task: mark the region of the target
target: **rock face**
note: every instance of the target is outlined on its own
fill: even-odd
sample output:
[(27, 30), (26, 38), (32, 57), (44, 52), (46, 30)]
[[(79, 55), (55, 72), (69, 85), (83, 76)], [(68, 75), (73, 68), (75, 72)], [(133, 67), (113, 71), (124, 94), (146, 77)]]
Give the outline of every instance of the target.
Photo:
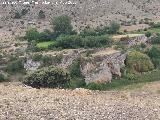
[(121, 52), (117, 51), (113, 51), (112, 53), (108, 54), (107, 50), (106, 53), (107, 54), (94, 54), (93, 57), (89, 58), (83, 58), (81, 67), (81, 71), (82, 73), (85, 77), (85, 82), (88, 84), (93, 82), (98, 83), (112, 82), (111, 81), (114, 75), (116, 77), (121, 77), (121, 71), (120, 73), (121, 68), (125, 65), (124, 62), (126, 58), (126, 54), (121, 54)]
[(140, 45), (141, 43), (145, 43), (144, 44), (148, 42), (150, 40), (144, 35), (146, 34), (129, 34), (127, 35), (119, 35), (113, 36), (113, 39), (114, 41), (118, 41), (122, 44), (128, 45), (128, 47), (130, 47), (136, 45)]
[(41, 65), (40, 62), (36, 62), (30, 59), (28, 59), (24, 65), (24, 68), (27, 70), (32, 70), (30, 71), (37, 70), (40, 66)]
[[(66, 69), (70, 67), (71, 64), (72, 66), (73, 61), (79, 58), (80, 58), (81, 62), (80, 63), (81, 68), (81, 72), (85, 79), (85, 82), (88, 84), (92, 82), (99, 83), (111, 82), (113, 76), (116, 77), (121, 77), (121, 69), (124, 65), (124, 62), (126, 58), (126, 54), (123, 54), (119, 51), (114, 50), (112, 49), (108, 49), (92, 50), (93, 52), (94, 53), (89, 56), (91, 57), (85, 57), (85, 53), (88, 51), (85, 49), (79, 49), (75, 50), (69, 50), (64, 52), (64, 51), (57, 53), (54, 54), (62, 54), (63, 56), (63, 57), (60, 63), (55, 66), (60, 67)], [(34, 70), (38, 69), (41, 65), (41, 62), (35, 62), (29, 59), (24, 65), (25, 69), (28, 70)], [(55, 55), (53, 54), (52, 54), (53, 56)]]
[(148, 38), (144, 35), (140, 35), (142, 36), (139, 36), (132, 38), (128, 41), (129, 46), (131, 46), (138, 45), (142, 43), (146, 43), (148, 40)]

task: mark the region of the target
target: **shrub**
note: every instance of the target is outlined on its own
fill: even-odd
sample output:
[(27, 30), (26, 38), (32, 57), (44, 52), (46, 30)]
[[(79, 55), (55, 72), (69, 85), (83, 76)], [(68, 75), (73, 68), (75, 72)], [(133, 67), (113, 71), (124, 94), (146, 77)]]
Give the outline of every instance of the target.
[(115, 34), (119, 31), (120, 27), (120, 25), (118, 23), (114, 22), (112, 22), (109, 27), (108, 32), (110, 34)]
[(39, 33), (36, 28), (29, 28), (26, 32), (25, 37), (29, 42), (33, 40), (38, 40), (39, 38)]
[(20, 19), (21, 18), (21, 14), (17, 11), (18, 12), (15, 12), (14, 18), (16, 19)]
[(45, 12), (42, 10), (40, 10), (38, 14), (38, 16), (40, 19), (44, 19), (45, 17)]
[(80, 66), (80, 59), (76, 59), (78, 60), (73, 61), (72, 65), (69, 67), (69, 70), (71, 77), (70, 87), (73, 88), (77, 88), (85, 86), (85, 82), (84, 78), (81, 73)]
[(33, 61), (40, 61), (42, 58), (43, 57), (42, 54), (33, 54), (35, 55), (31, 55), (33, 56), (31, 57)]
[(159, 28), (160, 27), (160, 23), (159, 22), (157, 23), (152, 23), (151, 27), (154, 28)]
[(156, 68), (160, 68), (160, 48), (156, 46), (154, 46), (149, 50), (148, 55), (151, 59), (153, 63)]
[(54, 47), (61, 47), (66, 49), (67, 48), (75, 48), (86, 47), (90, 48), (97, 47), (102, 47), (106, 45), (110, 45), (111, 41), (112, 42), (110, 38), (107, 36), (87, 36), (84, 38), (80, 37), (82, 36), (76, 35), (62, 35), (56, 39), (56, 43), (55, 43)]
[(37, 44), (35, 40), (30, 41), (32, 42), (28, 42), (28, 46), (26, 51), (29, 52), (37, 52), (41, 51), (41, 49), (37, 47)]
[(63, 34), (71, 34), (73, 29), (72, 25), (71, 24), (71, 18), (67, 16), (60, 16), (58, 17), (57, 17), (52, 20), (53, 28), (54, 32), (58, 35)]
[(160, 35), (158, 34), (157, 36), (152, 38), (151, 41), (152, 44), (160, 44)]
[(77, 48), (82, 46), (82, 37), (77, 35), (63, 35), (59, 36), (56, 40), (55, 46), (57, 47), (68, 48)]
[(149, 50), (148, 54), (150, 58), (160, 58), (160, 48), (156, 46), (154, 46)]
[(84, 38), (83, 41), (83, 47), (87, 47), (91, 48), (96, 47), (102, 47), (106, 45), (110, 45), (111, 41), (112, 42), (110, 38), (107, 36), (88, 36)]
[(69, 71), (72, 78), (78, 77), (82, 77), (81, 71), (80, 68), (80, 60), (78, 58), (77, 60), (73, 61), (72, 65), (69, 67)]
[(89, 36), (96, 36), (97, 34), (97, 33), (94, 29), (88, 28), (90, 29), (85, 28), (84, 30), (80, 32), (80, 34), (82, 37)]
[(130, 52), (129, 52), (127, 56), (126, 62), (127, 68), (128, 66), (131, 70), (139, 72), (146, 72), (151, 70), (155, 68), (154, 67), (150, 59), (147, 55), (140, 52), (134, 51)]
[(147, 47), (145, 43), (141, 43), (140, 45), (142, 49), (143, 47), (143, 49)]
[(4, 73), (0, 73), (0, 82), (3, 82), (8, 81), (8, 75)]
[(99, 27), (96, 29), (97, 35), (103, 35), (108, 34), (108, 31), (109, 27), (107, 26), (105, 26), (101, 28)]
[(147, 37), (151, 37), (152, 33), (150, 32), (146, 32), (145, 35)]
[(39, 42), (50, 41), (51, 40), (56, 39), (57, 36), (52, 32), (46, 29), (43, 31), (44, 32), (39, 33), (39, 41), (38, 39)]
[(60, 68), (54, 67), (50, 66), (52, 67), (46, 67), (33, 72), (28, 74), (23, 82), (23, 83), (33, 87), (47, 87), (51, 88), (62, 87), (67, 87), (65, 86), (69, 85), (70, 80), (70, 76), (68, 72), (67, 71)]

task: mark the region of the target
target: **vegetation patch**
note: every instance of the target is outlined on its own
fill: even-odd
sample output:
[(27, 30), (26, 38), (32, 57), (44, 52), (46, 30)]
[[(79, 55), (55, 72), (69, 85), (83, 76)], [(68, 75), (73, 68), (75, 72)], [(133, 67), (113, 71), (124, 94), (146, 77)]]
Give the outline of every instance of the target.
[(43, 87), (53, 88), (60, 87), (67, 87), (69, 84), (70, 80), (70, 76), (68, 72), (67, 71), (60, 68), (54, 67), (50, 66), (52, 67), (46, 67), (33, 72), (28, 74), (23, 82), (23, 83), (36, 88)]
[(45, 42), (41, 42), (37, 43), (37, 47), (41, 49), (47, 49), (50, 45), (54, 45), (55, 42), (53, 41), (49, 41)]
[(129, 52), (126, 60), (126, 64), (128, 68), (132, 71), (141, 72), (146, 72), (154, 69), (154, 67), (150, 59), (147, 55), (137, 51), (131, 51), (133, 52)]

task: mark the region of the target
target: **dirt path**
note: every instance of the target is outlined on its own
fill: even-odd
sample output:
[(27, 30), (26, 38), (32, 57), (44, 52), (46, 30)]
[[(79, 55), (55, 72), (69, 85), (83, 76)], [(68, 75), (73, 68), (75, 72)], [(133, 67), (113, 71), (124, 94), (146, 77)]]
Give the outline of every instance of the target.
[(155, 83), (149, 84), (138, 90), (120, 91), (106, 91), (102, 92), (98, 91), (91, 91), (82, 89), (70, 90), (44, 89), (35, 89), (28, 87), (26, 87), (20, 84), (0, 84), (0, 120), (160, 120), (160, 81)]

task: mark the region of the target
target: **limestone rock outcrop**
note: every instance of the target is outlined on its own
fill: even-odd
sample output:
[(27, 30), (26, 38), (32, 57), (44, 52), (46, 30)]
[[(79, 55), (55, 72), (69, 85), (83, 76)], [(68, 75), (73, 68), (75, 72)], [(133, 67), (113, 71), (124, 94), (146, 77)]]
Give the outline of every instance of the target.
[[(55, 54), (62, 54), (63, 56), (61, 62), (59, 62), (59, 64), (53, 64), (59, 67), (66, 69), (69, 68), (72, 64), (74, 60), (80, 59), (80, 66), (81, 72), (84, 77), (86, 84), (93, 83), (91, 82), (100, 83), (111, 82), (112, 78), (115, 77), (121, 77), (121, 69), (124, 65), (125, 66), (124, 62), (126, 58), (126, 54), (122, 54), (120, 51), (114, 50), (110, 48), (111, 49), (98, 49), (94, 50), (94, 49), (91, 50), (93, 53), (88, 56), (86, 56), (87, 50), (85, 49), (78, 49), (74, 50), (62, 51), (58, 53), (52, 54), (54, 53), (49, 54), (55, 56)], [(24, 66), (26, 69), (27, 70), (35, 70), (39, 67), (41, 62), (35, 62), (31, 60), (27, 60), (27, 61)]]
[[(108, 50), (101, 51), (97, 53), (93, 54), (94, 55), (90, 58), (83, 58), (81, 66), (81, 71), (83, 75), (85, 78), (85, 82), (88, 84), (93, 82), (98, 83), (112, 82), (111, 81), (114, 75), (116, 77), (121, 77), (121, 68), (125, 65), (124, 62), (126, 58), (126, 54), (123, 54), (119, 51), (111, 51), (107, 49)], [(98, 53), (103, 53), (104, 51), (104, 54), (100, 54)]]

